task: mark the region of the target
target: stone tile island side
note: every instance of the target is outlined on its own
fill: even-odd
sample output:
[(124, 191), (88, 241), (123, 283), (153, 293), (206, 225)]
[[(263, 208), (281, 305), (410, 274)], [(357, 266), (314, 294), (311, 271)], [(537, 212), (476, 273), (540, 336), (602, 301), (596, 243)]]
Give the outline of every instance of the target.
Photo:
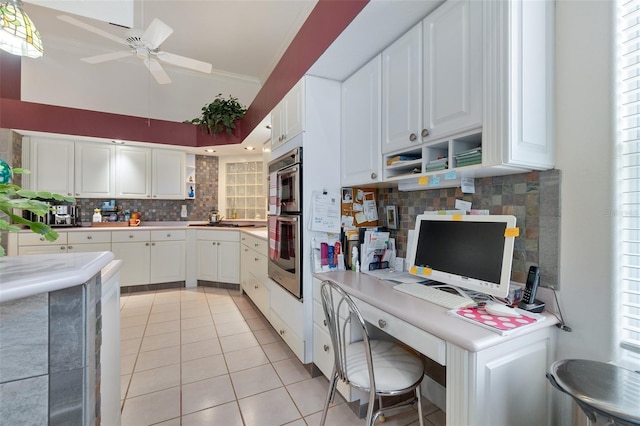
[(109, 252), (19, 256), (0, 257), (0, 372), (0, 416), (6, 424), (98, 424), (100, 420), (100, 380), (101, 304), (101, 270), (113, 260), (113, 254)]

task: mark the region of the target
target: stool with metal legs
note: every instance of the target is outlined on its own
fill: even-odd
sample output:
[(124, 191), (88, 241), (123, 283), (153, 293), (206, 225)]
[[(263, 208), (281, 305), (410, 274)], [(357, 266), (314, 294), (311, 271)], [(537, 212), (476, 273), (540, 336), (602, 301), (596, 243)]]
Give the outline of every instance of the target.
[(609, 421), (609, 424), (626, 426), (633, 425), (640, 425), (640, 373), (611, 364), (602, 362), (578, 359), (569, 359), (554, 362), (546, 376), (554, 387), (571, 396), (593, 424), (596, 422), (596, 416), (601, 416)]

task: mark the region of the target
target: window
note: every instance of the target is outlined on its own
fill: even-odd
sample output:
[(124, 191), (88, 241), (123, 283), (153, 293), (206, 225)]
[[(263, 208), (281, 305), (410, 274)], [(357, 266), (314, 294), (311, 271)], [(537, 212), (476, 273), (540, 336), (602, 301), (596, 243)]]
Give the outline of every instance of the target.
[(622, 208), (619, 217), (619, 260), (618, 323), (619, 363), (636, 369), (640, 362), (640, 0), (618, 0), (616, 61), (617, 65), (616, 97), (617, 149), (618, 172), (617, 181), (619, 204)]
[(266, 199), (263, 186), (264, 178), (263, 165), (263, 161), (247, 161), (245, 162), (229, 162), (225, 164), (225, 209), (224, 216), (228, 219), (264, 219), (266, 216)]

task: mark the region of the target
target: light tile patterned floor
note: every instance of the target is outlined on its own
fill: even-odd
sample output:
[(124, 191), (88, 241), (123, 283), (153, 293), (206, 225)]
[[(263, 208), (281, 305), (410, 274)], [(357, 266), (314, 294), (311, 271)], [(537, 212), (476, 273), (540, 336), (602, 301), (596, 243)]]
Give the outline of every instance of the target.
[[(203, 287), (192, 289), (161, 290), (129, 294), (121, 296), (121, 389), (123, 426), (166, 425), (248, 425), (318, 425), (329, 383), (325, 377), (312, 377), (251, 302), (237, 291)], [(358, 418), (340, 396), (336, 395), (335, 401), (329, 411), (327, 425), (364, 425), (365, 421)], [(385, 426), (418, 425), (417, 410), (408, 409), (395, 416), (388, 417)], [(444, 425), (444, 413), (425, 400), (424, 405), (425, 425)]]

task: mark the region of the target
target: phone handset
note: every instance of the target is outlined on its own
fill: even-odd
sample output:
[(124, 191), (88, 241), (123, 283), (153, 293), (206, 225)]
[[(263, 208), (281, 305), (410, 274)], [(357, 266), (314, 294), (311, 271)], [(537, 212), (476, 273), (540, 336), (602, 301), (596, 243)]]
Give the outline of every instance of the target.
[(531, 266), (529, 270), (527, 279), (522, 300), (526, 304), (530, 304), (534, 303), (540, 277), (540, 273), (539, 268), (535, 266)]
[(545, 303), (535, 299), (536, 293), (539, 285), (540, 277), (540, 269), (536, 266), (531, 266), (529, 270), (523, 296), (518, 305), (519, 308), (538, 313), (544, 311)]

